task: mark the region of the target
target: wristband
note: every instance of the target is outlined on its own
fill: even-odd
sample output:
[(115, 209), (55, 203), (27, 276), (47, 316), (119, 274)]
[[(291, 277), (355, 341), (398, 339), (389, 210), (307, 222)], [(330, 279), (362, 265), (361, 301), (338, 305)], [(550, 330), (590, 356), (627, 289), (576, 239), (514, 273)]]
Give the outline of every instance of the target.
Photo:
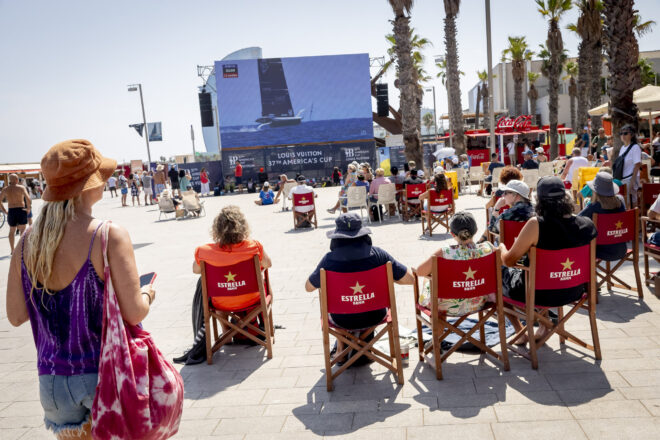
[(145, 291), (141, 292), (143, 295), (147, 295), (149, 299), (149, 305), (151, 305), (153, 300), (153, 299), (150, 293), (148, 292), (143, 292)]

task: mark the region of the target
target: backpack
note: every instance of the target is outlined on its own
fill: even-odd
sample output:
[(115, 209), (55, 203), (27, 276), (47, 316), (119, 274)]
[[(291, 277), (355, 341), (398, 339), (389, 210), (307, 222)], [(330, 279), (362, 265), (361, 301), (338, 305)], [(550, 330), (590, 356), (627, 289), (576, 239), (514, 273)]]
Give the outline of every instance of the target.
[(637, 144), (631, 144), (623, 155), (619, 155), (612, 165), (613, 174), (613, 178), (621, 181), (631, 176), (623, 176), (623, 172), (625, 163), (625, 159), (628, 154)]

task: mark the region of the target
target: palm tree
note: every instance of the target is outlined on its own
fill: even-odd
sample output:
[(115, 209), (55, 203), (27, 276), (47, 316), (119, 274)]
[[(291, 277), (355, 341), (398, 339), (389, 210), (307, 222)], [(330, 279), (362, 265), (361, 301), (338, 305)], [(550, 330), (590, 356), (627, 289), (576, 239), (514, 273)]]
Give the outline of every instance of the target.
[(403, 137), (406, 159), (415, 161), (417, 167), (423, 167), (422, 147), (419, 129), (420, 113), (417, 104), (419, 97), (418, 71), (415, 67), (412, 54), (411, 33), (409, 22), (410, 18), (405, 14), (410, 14), (414, 0), (388, 0), (395, 16), (393, 23), (393, 33), (396, 44), (396, 57), (398, 77), (398, 87), (400, 91), (400, 106)]
[(514, 110), (515, 116), (519, 116), (523, 114), (523, 93), (522, 88), (525, 77), (526, 68), (524, 62), (532, 59), (533, 52), (530, 51), (524, 37), (514, 37), (508, 36), (509, 45), (502, 53), (502, 62), (511, 62), (512, 66), (512, 74), (514, 82)]
[(558, 156), (558, 134), (557, 130), (558, 122), (558, 99), (559, 77), (562, 71), (562, 67), (561, 58), (564, 50), (562, 37), (559, 23), (564, 13), (571, 9), (571, 0), (535, 0), (538, 6), (538, 10), (543, 17), (547, 18), (549, 24), (546, 43), (550, 57), (547, 69), (549, 84), (548, 90), (549, 94), (550, 149), (551, 160)]
[[(634, 33), (640, 38), (645, 35), (651, 32), (653, 27), (657, 23), (653, 20), (644, 20), (637, 11), (634, 11), (633, 22)], [(636, 89), (640, 88), (644, 85), (644, 81), (642, 75), (643, 72), (640, 69), (640, 75), (637, 76), (635, 80), (634, 87)], [(640, 58), (639, 57), (639, 48), (637, 42), (635, 42), (636, 59)], [(640, 68), (644, 68), (641, 65)]]
[[(588, 119), (588, 109), (600, 105), (601, 87), (600, 81), (601, 75), (602, 41), (602, 22), (601, 15), (603, 3), (599, 0), (576, 0), (580, 13), (577, 23), (568, 25), (566, 29), (573, 30), (581, 39), (578, 48), (578, 63), (577, 68), (579, 73), (577, 79), (577, 120), (578, 126), (584, 125)], [(596, 116), (592, 120), (592, 129), (597, 129), (600, 125), (600, 117)]]
[(447, 85), (449, 101), (450, 115), (454, 137), (453, 145), (457, 154), (461, 154), (465, 153), (464, 124), (462, 110), (460, 84), (460, 73), (458, 67), (457, 39), (456, 18), (459, 12), (460, 6), (460, 0), (444, 0), (445, 17), (444, 22), (446, 56), (447, 78)]
[(653, 69), (653, 62), (651, 62), (646, 58), (639, 58), (638, 65), (640, 69), (641, 79), (642, 86), (650, 85), (654, 85), (656, 81), (656, 74)]
[(578, 93), (578, 89), (577, 84), (575, 79), (579, 73), (577, 64), (573, 62), (568, 62), (565, 67), (566, 74), (561, 80), (569, 80), (569, 89), (568, 87), (570, 101), (571, 125), (576, 131), (580, 125), (581, 121), (578, 121), (576, 113), (576, 107), (575, 103)]
[[(447, 95), (449, 96), (449, 93), (447, 79), (447, 63), (445, 58), (443, 58), (439, 61), (435, 65), (438, 70), (436, 77), (440, 79), (442, 83), (445, 87), (447, 91)], [(451, 105), (449, 105), (448, 109), (450, 124), (451, 124), (453, 120), (452, 117), (452, 113), (453, 109)], [(459, 75), (465, 75), (464, 71), (458, 71)], [(451, 130), (453, 132), (453, 126)]]
[[(622, 126), (629, 123), (637, 130), (638, 122), (638, 110), (633, 101), (633, 93), (635, 89), (635, 80), (640, 77), (640, 69), (638, 63), (638, 46), (634, 31), (635, 27), (635, 19), (634, 0), (603, 0), (604, 8), (604, 38), (611, 87), (609, 88), (610, 100), (609, 104), (613, 133), (618, 133)], [(619, 136), (614, 136), (614, 157), (618, 156), (618, 152), (621, 146), (621, 142)]]
[(539, 123), (537, 120), (536, 106), (536, 102), (538, 98), (538, 91), (535, 86), (535, 82), (539, 79), (540, 75), (539, 73), (532, 72), (528, 72), (527, 74), (529, 86), (529, 90), (527, 94), (529, 99), (530, 109), (529, 111), (532, 116), (532, 124), (539, 125)]
[(434, 124), (434, 117), (433, 113), (429, 112), (428, 112), (423, 115), (422, 120), (423, 125), (426, 127), (427, 133), (431, 133), (431, 128)]
[[(484, 126), (486, 129), (490, 129), (489, 96), (488, 73), (485, 69), (484, 71), (478, 72), (478, 77), (481, 83), (481, 97), (483, 104), (484, 122)], [(496, 78), (496, 74), (491, 77)]]

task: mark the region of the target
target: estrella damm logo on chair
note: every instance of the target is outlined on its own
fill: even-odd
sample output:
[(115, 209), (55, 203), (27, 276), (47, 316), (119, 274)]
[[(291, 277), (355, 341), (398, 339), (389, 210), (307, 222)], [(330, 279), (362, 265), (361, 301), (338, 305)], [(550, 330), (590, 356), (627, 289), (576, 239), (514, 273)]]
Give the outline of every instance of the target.
[(552, 279), (558, 279), (561, 281), (568, 281), (577, 276), (581, 275), (581, 270), (582, 269), (578, 268), (574, 270), (572, 267), (575, 262), (576, 261), (572, 261), (567, 257), (565, 261), (560, 263), (561, 267), (562, 265), (561, 271), (554, 272), (550, 272), (549, 276)]
[(310, 202), (308, 200), (307, 198), (303, 196), (303, 197), (299, 199), (298, 203), (302, 205), (304, 205)]
[(414, 195), (419, 195), (423, 192), (418, 188), (414, 188), (411, 190), (411, 194)]
[(475, 278), (475, 276), (478, 271), (468, 267), (467, 271), (462, 273), (466, 276), (464, 281), (453, 281), (453, 288), (460, 288), (466, 291), (470, 291), (474, 290), (479, 286), (485, 285), (485, 278)]
[(627, 234), (628, 230), (628, 227), (624, 228), (623, 226), (623, 222), (619, 220), (615, 224), (615, 229), (607, 231), (607, 236), (609, 237), (616, 238), (620, 238), (626, 234)]
[(246, 285), (246, 281), (242, 280), (236, 280), (237, 274), (235, 274), (230, 271), (224, 275), (225, 282), (217, 282), (219, 288), (222, 288), (230, 291), (235, 290)]
[(355, 285), (349, 288), (353, 291), (347, 295), (341, 295), (341, 302), (350, 302), (353, 306), (358, 305), (365, 304), (365, 302), (371, 300), (375, 298), (375, 292), (365, 293), (364, 289), (367, 285), (360, 285), (359, 281), (356, 281)]

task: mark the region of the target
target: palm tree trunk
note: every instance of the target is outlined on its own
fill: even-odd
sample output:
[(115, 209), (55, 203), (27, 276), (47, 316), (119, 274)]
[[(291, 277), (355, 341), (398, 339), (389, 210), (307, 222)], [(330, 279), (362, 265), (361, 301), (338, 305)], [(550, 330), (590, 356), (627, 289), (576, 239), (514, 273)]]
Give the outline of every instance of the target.
[[(604, 8), (604, 29), (608, 67), (610, 74), (610, 109), (613, 133), (618, 133), (622, 126), (626, 124), (632, 124), (637, 131), (638, 121), (637, 116), (638, 110), (633, 101), (633, 95), (636, 78), (640, 76), (640, 71), (637, 61), (637, 41), (633, 30), (634, 0), (603, 0)], [(614, 136), (614, 159), (618, 156), (622, 143), (619, 136)]]
[(523, 93), (522, 89), (523, 83), (525, 76), (525, 68), (524, 61), (520, 60), (512, 60), (512, 74), (514, 81), (514, 114), (516, 117), (522, 115), (523, 109)]
[(490, 123), (489, 100), (489, 95), (488, 84), (486, 83), (482, 85), (482, 90), (481, 90), (483, 106), (484, 120), (484, 129), (490, 129)]
[(532, 118), (532, 125), (539, 125), (539, 122), (537, 120), (536, 107), (537, 109), (536, 103), (538, 96), (538, 92), (533, 83), (531, 83), (530, 88), (527, 94), (530, 102), (530, 107), (529, 111)]
[(575, 95), (571, 95), (570, 98), (570, 105), (571, 123), (573, 130), (577, 133), (578, 133), (579, 121), (578, 123), (576, 112), (576, 99)]
[(449, 104), (454, 135), (453, 145), (457, 154), (464, 154), (466, 149), (464, 134), (464, 124), (462, 110), (460, 86), (460, 80), (458, 66), (457, 39), (456, 17), (459, 11), (460, 1), (456, 0), (445, 0), (445, 9), (446, 15), (444, 21), (447, 73), (447, 86), (449, 97)]
[(481, 91), (481, 86), (479, 85), (478, 84), (477, 91), (476, 109), (475, 114), (475, 129), (479, 129), (479, 121), (480, 111)]
[[(599, 106), (601, 103), (601, 82), (602, 60), (603, 47), (601, 39), (599, 39), (590, 47), (589, 54), (589, 59), (591, 67), (589, 82), (589, 108), (593, 108)], [(601, 116), (596, 116), (591, 119), (592, 127), (592, 131), (597, 131), (602, 125)]]
[(588, 119), (589, 101), (590, 88), (591, 66), (588, 49), (586, 41), (583, 40), (579, 45), (578, 52), (578, 69), (577, 92), (577, 124), (575, 123), (576, 119), (572, 117), (573, 129), (578, 130), (580, 126), (585, 125)]
[(420, 170), (423, 165), (422, 146), (419, 129), (420, 123), (420, 112), (418, 108), (418, 76), (412, 60), (412, 51), (410, 35), (409, 17), (404, 15), (403, 10), (395, 11), (396, 16), (393, 27), (393, 32), (396, 43), (397, 65), (399, 74), (400, 108), (402, 118), (402, 131), (405, 148), (406, 160), (414, 160)]
[(551, 55), (548, 75), (549, 83), (548, 91), (549, 93), (549, 122), (550, 128), (549, 132), (550, 142), (550, 157), (553, 161), (558, 155), (558, 134), (557, 130), (558, 126), (558, 100), (559, 78), (563, 68), (561, 60), (561, 56), (563, 51), (563, 41), (560, 30), (556, 21), (550, 20), (548, 35), (546, 43)]

